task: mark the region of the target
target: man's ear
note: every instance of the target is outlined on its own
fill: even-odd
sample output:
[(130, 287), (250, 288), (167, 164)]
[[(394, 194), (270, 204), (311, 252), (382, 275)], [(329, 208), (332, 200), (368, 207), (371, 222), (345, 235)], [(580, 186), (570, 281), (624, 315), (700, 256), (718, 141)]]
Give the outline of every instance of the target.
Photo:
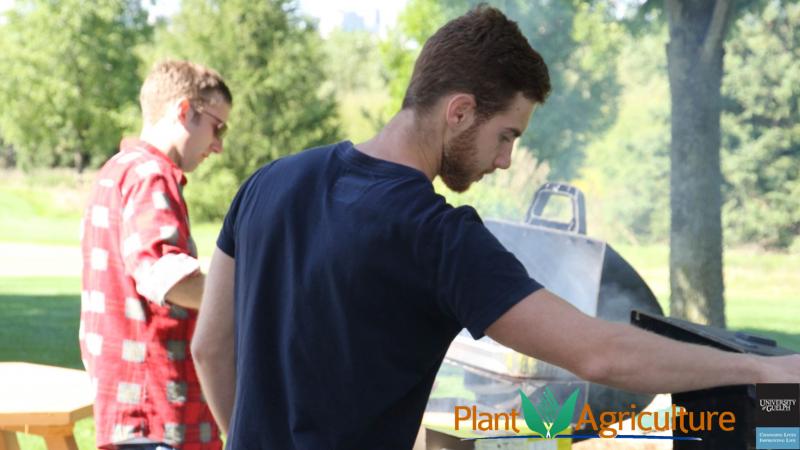
[(448, 127), (457, 132), (463, 131), (469, 128), (476, 118), (476, 102), (473, 94), (459, 93), (452, 96), (449, 100), (446, 106), (446, 120)]
[(188, 98), (179, 98), (173, 105), (173, 113), (179, 123), (185, 124), (190, 118), (193, 113), (194, 115), (194, 111)]

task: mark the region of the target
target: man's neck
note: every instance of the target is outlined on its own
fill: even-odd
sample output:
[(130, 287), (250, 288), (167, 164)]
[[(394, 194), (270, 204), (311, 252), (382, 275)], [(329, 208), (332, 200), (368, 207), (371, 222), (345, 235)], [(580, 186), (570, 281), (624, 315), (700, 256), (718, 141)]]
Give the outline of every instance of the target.
[(389, 161), (414, 168), (421, 171), (432, 181), (439, 172), (443, 140), (442, 132), (433, 126), (429, 126), (424, 122), (417, 119), (412, 111), (402, 110), (375, 136), (369, 140), (355, 146), (357, 150), (375, 158)]
[(154, 125), (144, 126), (140, 134), (139, 139), (149, 144), (163, 153), (177, 165), (180, 167), (181, 160), (180, 156), (171, 140), (160, 128), (158, 124)]

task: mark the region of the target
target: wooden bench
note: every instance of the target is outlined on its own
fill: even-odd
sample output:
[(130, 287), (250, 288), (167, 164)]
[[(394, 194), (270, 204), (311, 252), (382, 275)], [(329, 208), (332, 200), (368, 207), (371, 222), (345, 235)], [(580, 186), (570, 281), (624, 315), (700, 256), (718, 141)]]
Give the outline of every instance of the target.
[(94, 397), (94, 392), (88, 375), (82, 371), (35, 364), (16, 362), (0, 363), (0, 450), (20, 450), (15, 432), (21, 432), (42, 435), (49, 450), (78, 450), (73, 434), (75, 421), (91, 416)]

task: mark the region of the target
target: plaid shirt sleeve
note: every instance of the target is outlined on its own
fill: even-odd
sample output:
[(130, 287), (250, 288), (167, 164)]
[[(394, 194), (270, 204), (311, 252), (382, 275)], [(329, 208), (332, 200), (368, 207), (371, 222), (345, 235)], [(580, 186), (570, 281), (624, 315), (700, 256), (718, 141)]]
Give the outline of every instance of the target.
[(199, 270), (199, 264), (190, 235), (185, 203), (182, 197), (178, 183), (172, 178), (156, 170), (141, 177), (123, 193), (122, 234), (122, 254), (126, 273), (134, 279), (137, 292), (148, 300), (158, 304), (163, 304), (167, 292), (181, 280)]

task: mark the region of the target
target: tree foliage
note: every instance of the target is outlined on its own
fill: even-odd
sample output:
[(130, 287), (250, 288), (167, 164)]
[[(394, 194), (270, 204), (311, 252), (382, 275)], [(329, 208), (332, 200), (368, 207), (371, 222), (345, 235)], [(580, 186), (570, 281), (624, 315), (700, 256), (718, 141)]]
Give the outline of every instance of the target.
[(35, 167), (70, 166), (80, 169), (101, 163), (110, 155), (114, 153), (124, 129), (128, 126), (131, 109), (137, 104), (138, 84), (138, 60), (132, 50), (149, 38), (150, 29), (146, 22), (146, 14), (138, 0), (100, 0), (90, 3), (79, 0), (46, 1), (42, 0), (16, 0), (14, 9), (6, 14), (6, 23), (0, 26), (0, 73), (4, 74), (0, 87), (0, 134), (15, 150), (18, 161), (25, 168)]
[[(800, 163), (798, 148), (800, 65), (800, 45), (798, 5), (792, 2), (775, 1), (758, 8), (736, 11), (737, 16), (726, 44), (725, 74), (723, 80), (722, 148), (723, 194), (723, 234), (726, 245), (756, 244), (767, 247), (785, 248), (798, 241), (800, 208), (798, 190)], [(664, 27), (657, 20), (639, 27), (636, 33), (626, 36), (620, 53), (618, 77), (622, 86), (618, 119), (606, 134), (589, 146), (586, 164), (582, 171), (581, 182), (589, 192), (590, 211), (601, 211), (596, 224), (605, 228), (608, 238), (617, 240), (666, 242), (669, 237), (669, 198), (667, 181), (669, 170), (669, 97), (667, 92)]]
[(269, 161), (307, 148), (332, 142), (339, 138), (335, 97), (329, 92), (322, 92), (325, 79), (321, 40), (312, 22), (297, 12), (295, 3), (284, 0), (251, 2), (246, 0), (184, 0), (178, 13), (167, 26), (159, 29), (156, 35), (157, 48), (149, 58), (177, 57), (190, 59), (214, 68), (222, 74), (234, 94), (234, 106), (230, 115), (231, 131), (226, 138), (224, 154), (200, 166), (194, 177), (208, 185), (187, 189), (187, 198), (197, 216), (203, 219), (219, 218), (225, 213), (230, 200), (241, 182), (256, 169)]
[(663, 48), (667, 39), (665, 26), (656, 23), (650, 25), (648, 30), (637, 36), (625, 35), (617, 61), (618, 78), (621, 88), (618, 100), (619, 108), (617, 119), (608, 131), (588, 145), (585, 165), (581, 169), (580, 184), (586, 191), (590, 226), (590, 233), (600, 235), (613, 242), (641, 243), (646, 242), (667, 242), (669, 235), (669, 89), (666, 73), (666, 56)]
[(339, 108), (338, 108), (343, 136), (354, 142), (361, 142), (374, 136), (387, 122), (386, 105), (390, 100), (387, 91), (387, 75), (382, 62), (379, 49), (379, 39), (376, 34), (363, 30), (352, 30), (348, 31), (337, 28), (328, 34), (323, 44), (326, 56), (325, 71), (328, 77), (331, 89), (335, 94)]
[(726, 202), (724, 210), (724, 218), (729, 240), (736, 242), (756, 242), (768, 246), (789, 247), (800, 233), (800, 30), (800, 3), (784, 1), (772, 1), (763, 10), (748, 13), (737, 22), (735, 33), (727, 47), (726, 72), (723, 89), (726, 102), (723, 116), (724, 146), (723, 170), (726, 178)]
[(337, 90), (350, 91), (375, 91), (385, 88), (386, 77), (380, 58), (377, 35), (365, 30), (344, 30), (337, 28), (329, 33), (325, 40), (324, 47), (327, 58), (325, 69), (329, 79)]
[(388, 90), (392, 99), (387, 106), (386, 114), (392, 116), (400, 110), (403, 98), (408, 87), (416, 58), (424, 42), (440, 27), (450, 18), (458, 14), (454, 11), (447, 9), (445, 4), (432, 0), (409, 0), (406, 6), (400, 13), (397, 20), (396, 26), (390, 29), (387, 36), (380, 44), (381, 57), (388, 76)]

